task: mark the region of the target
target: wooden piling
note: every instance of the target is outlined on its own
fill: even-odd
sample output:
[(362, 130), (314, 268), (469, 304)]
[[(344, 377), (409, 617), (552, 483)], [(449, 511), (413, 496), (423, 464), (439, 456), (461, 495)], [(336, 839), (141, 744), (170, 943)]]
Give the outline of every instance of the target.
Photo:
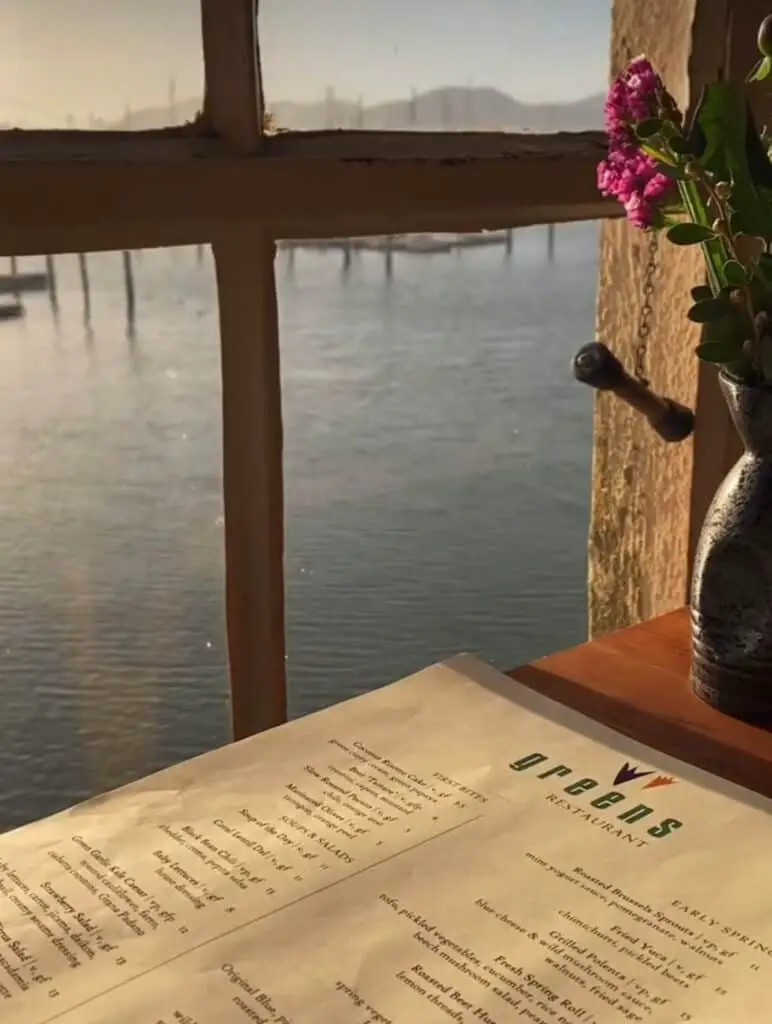
[(86, 253), (78, 253), (78, 261), (83, 299), (83, 311), (84, 321), (87, 326), (90, 326), (91, 320), (91, 310), (90, 287), (87, 258)]
[(553, 262), (555, 255), (555, 225), (550, 223), (547, 227), (547, 249), (548, 261)]
[[(14, 256), (9, 257), (10, 273), (13, 279), (18, 279), (18, 258)], [(14, 298), (16, 302), (21, 302), (21, 293), (18, 287), (14, 291)]]
[(122, 255), (126, 301), (127, 328), (130, 334), (133, 335), (135, 326), (136, 314), (136, 304), (132, 262), (132, 256), (131, 252), (127, 250), (123, 250)]
[(54, 257), (51, 255), (46, 255), (45, 260), (45, 264), (48, 283), (48, 291), (51, 308), (54, 314), (58, 314), (59, 310), (56, 276)]
[(387, 238), (387, 246), (384, 251), (385, 255), (385, 269), (387, 281), (391, 281), (393, 277), (393, 236), (390, 234)]

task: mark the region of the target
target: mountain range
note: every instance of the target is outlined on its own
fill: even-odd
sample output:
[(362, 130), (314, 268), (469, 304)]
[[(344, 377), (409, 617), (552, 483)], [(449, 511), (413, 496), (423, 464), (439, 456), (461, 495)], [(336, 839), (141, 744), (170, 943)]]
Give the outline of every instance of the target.
[[(330, 93), (322, 102), (306, 103), (278, 101), (269, 106), (278, 130), (318, 130), (328, 128), (391, 130), (497, 130), (547, 132), (602, 129), (604, 94), (599, 93), (568, 103), (522, 103), (498, 89), (453, 86), (418, 93), (407, 99), (384, 102), (369, 106), (336, 97)], [(175, 105), (174, 112), (165, 107), (145, 108), (131, 112), (119, 121), (95, 121), (93, 128), (145, 130), (183, 123), (193, 119), (200, 108), (200, 100), (186, 100)]]

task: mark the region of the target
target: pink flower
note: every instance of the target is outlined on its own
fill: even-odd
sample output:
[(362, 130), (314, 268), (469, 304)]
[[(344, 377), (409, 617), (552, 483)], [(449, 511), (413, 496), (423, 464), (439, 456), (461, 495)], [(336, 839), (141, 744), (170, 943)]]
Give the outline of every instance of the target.
[(605, 106), (606, 130), (613, 139), (629, 134), (631, 124), (655, 116), (659, 109), (661, 95), (665, 92), (663, 83), (650, 64), (644, 57), (638, 57), (629, 64), (627, 68), (611, 85)]
[(597, 183), (602, 195), (614, 197), (624, 205), (629, 220), (639, 228), (650, 228), (657, 220), (662, 206), (674, 186), (673, 182), (658, 170), (655, 160), (641, 150), (635, 134), (635, 124), (657, 115), (667, 95), (663, 83), (645, 57), (638, 57), (630, 63), (627, 69), (611, 85), (605, 106), (605, 125), (609, 140), (609, 151), (606, 159), (598, 166)]
[(673, 181), (666, 175), (656, 170), (655, 166), (655, 173), (650, 177), (643, 190), (644, 197), (651, 202), (660, 203), (667, 198), (674, 186)]
[(641, 56), (633, 60), (628, 67), (625, 77), (625, 85), (627, 90), (629, 107), (632, 119), (637, 121), (653, 116), (658, 112), (660, 95), (664, 92), (664, 87), (662, 82), (647, 59)]
[(604, 110), (605, 128), (611, 140), (627, 134), (628, 130), (629, 107), (628, 102), (627, 88), (622, 78), (618, 78), (612, 85), (609, 91)]
[(623, 203), (628, 220), (639, 229), (645, 230), (651, 226), (656, 216), (656, 206), (647, 200), (642, 194), (634, 193)]

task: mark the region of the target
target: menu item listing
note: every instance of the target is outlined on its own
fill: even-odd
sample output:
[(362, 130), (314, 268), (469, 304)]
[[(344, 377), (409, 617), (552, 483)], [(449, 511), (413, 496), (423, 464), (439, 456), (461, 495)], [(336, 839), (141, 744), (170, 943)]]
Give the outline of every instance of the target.
[(0, 838), (0, 1019), (5, 1024), (246, 1024), (430, 1024), (434, 1022), (563, 1024), (715, 1022), (753, 1020), (772, 979), (772, 915), (764, 897), (765, 853), (772, 831), (768, 802), (634, 743), (526, 689), (475, 659), (464, 655), (364, 697), (200, 757)]

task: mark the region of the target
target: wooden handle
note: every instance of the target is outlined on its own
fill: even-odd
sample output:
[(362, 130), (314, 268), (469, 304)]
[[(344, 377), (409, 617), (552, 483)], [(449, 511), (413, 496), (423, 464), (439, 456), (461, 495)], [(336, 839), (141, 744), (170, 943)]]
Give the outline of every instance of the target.
[(632, 377), (613, 353), (602, 343), (590, 343), (579, 350), (573, 361), (573, 372), (576, 379), (597, 390), (611, 391), (627, 404), (643, 414), (659, 436), (667, 442), (679, 442), (689, 437), (694, 431), (694, 415), (691, 410), (677, 402), (654, 393), (646, 385)]

